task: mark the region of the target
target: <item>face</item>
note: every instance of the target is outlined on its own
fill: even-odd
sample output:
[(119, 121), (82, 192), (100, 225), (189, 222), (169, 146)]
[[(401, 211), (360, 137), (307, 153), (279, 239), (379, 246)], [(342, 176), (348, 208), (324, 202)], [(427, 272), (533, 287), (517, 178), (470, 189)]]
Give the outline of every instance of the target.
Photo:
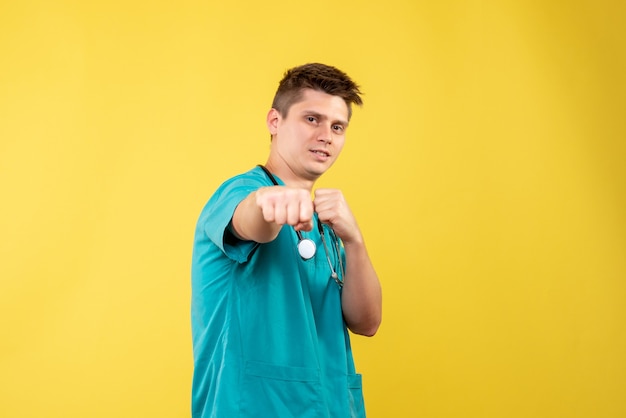
[(341, 97), (310, 89), (305, 89), (302, 96), (302, 100), (291, 106), (286, 117), (281, 116), (279, 112), (274, 109), (270, 110), (267, 121), (268, 127), (273, 137), (269, 163), (276, 167), (285, 168), (288, 174), (307, 181), (314, 181), (332, 166), (342, 149), (345, 141), (345, 133), (348, 126), (348, 106)]

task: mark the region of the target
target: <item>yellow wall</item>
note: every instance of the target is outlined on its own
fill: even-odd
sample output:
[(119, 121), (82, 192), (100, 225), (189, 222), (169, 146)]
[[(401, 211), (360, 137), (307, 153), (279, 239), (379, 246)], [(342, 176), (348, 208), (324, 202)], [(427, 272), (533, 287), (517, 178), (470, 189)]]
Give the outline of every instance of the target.
[(189, 265), (194, 222), (206, 199), (222, 180), (265, 159), (270, 141), (263, 121), (280, 75), (288, 67), (317, 60), (343, 68), (364, 86), (366, 105), (354, 115), (344, 155), (321, 184), (343, 188), (360, 221), (385, 289), (384, 323), (375, 339), (353, 338), (357, 365), (363, 374), (369, 417), (617, 418), (626, 416), (626, 77), (626, 11), (623, 1), (336, 1), (302, 2), (122, 1), (1, 1), (0, 14), (0, 417), (188, 417), (191, 358), (189, 317)]

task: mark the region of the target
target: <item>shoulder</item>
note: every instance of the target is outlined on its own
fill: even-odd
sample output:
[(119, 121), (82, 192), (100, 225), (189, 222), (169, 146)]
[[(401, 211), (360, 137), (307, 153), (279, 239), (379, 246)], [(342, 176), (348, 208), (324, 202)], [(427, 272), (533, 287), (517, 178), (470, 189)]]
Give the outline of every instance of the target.
[(248, 171), (234, 176), (224, 181), (214, 192), (207, 203), (204, 209), (205, 211), (213, 207), (230, 206), (230, 202), (237, 204), (248, 195), (259, 188), (271, 185), (271, 182), (260, 167), (256, 166)]
[(217, 190), (217, 192), (239, 187), (249, 187), (256, 188), (271, 185), (271, 182), (260, 167), (256, 166), (255, 167), (244, 173), (239, 174), (228, 179), (221, 184)]

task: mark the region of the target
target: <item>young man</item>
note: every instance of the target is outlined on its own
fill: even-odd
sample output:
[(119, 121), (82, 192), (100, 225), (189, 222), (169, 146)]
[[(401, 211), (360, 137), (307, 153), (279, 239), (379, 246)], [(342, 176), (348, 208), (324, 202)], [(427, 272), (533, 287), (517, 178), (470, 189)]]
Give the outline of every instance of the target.
[(333, 67), (320, 64), (307, 64), (287, 71), (279, 86), (266, 122), (272, 139), (270, 152), (266, 164), (230, 179), (220, 186), (202, 211), (196, 229), (192, 268), (192, 326), (194, 357), (192, 412), (194, 418), (270, 417), (274, 418), (365, 417), (360, 375), (355, 372), (348, 331), (367, 336), (375, 335), (381, 321), (382, 301), (380, 284), (367, 252), (361, 231), (341, 192), (335, 189), (314, 189), (315, 181), (333, 165), (342, 149), (351, 114), (351, 104), (362, 104), (358, 86), (344, 73)]

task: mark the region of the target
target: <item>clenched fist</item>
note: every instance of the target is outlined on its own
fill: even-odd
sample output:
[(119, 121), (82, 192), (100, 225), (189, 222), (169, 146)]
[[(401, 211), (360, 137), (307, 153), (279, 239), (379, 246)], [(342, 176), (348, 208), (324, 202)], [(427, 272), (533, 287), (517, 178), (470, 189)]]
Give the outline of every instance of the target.
[(269, 223), (273, 222), (279, 225), (286, 224), (292, 226), (297, 230), (310, 231), (313, 226), (312, 222), (314, 210), (314, 205), (309, 191), (305, 189), (282, 186), (261, 187), (256, 193), (256, 204), (261, 210), (265, 221)]

